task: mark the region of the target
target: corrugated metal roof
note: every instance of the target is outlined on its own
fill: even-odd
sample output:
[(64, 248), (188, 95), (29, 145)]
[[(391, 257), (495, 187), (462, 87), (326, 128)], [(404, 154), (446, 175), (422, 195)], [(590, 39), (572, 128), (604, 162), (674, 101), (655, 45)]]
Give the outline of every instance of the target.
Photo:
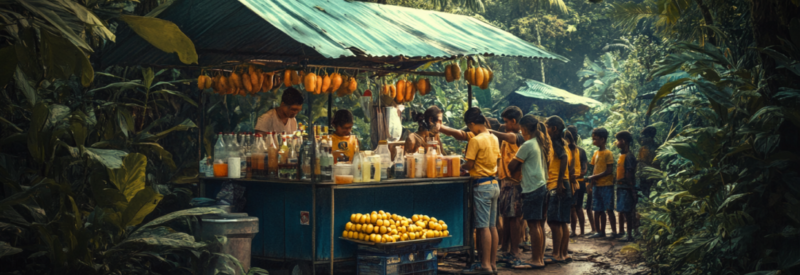
[[(465, 55), (494, 55), (554, 59), (566, 62), (566, 58), (545, 51), (507, 32), (471, 17), (440, 12), (363, 2), (350, 2), (342, 0), (176, 0), (170, 6), (159, 13), (157, 17), (175, 22), (194, 43), (200, 57), (200, 65), (214, 65), (228, 60), (261, 59), (299, 60), (304, 57), (317, 64), (323, 64), (333, 59), (339, 61), (383, 63), (397, 61), (399, 56), (410, 58), (443, 58)], [(117, 41), (103, 56), (103, 66), (115, 64), (140, 64), (179, 65), (177, 57), (157, 50), (123, 25), (119, 28)]]
[[(600, 107), (603, 103), (587, 97), (580, 96), (559, 88), (554, 87), (538, 81), (527, 79), (525, 81), (525, 85), (517, 89), (515, 93), (528, 98), (539, 100), (549, 101), (548, 106), (560, 109), (566, 113), (582, 113), (592, 108)], [(556, 105), (563, 105), (561, 106), (554, 106)]]

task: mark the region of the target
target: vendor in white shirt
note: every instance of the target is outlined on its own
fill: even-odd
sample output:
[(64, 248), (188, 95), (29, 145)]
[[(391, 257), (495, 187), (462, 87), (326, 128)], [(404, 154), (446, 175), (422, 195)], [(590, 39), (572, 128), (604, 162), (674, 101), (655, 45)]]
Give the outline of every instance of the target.
[(288, 134), (294, 133), (298, 128), (295, 116), (302, 111), (304, 99), (300, 91), (292, 87), (288, 87), (282, 94), (280, 106), (274, 109), (268, 111), (259, 117), (255, 126), (256, 133), (274, 132), (279, 133), (284, 132)]

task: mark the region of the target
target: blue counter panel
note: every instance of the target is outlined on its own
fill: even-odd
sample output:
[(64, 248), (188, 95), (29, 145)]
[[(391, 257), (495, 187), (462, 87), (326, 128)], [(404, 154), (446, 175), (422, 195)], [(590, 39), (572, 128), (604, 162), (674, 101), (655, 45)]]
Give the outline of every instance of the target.
[[(301, 211), (312, 213), (312, 184), (270, 182), (240, 181), (245, 186), (247, 203), (244, 212), (259, 218), (259, 232), (252, 241), (252, 256), (291, 260), (312, 260), (312, 226), (316, 221), (316, 261), (330, 260), (331, 248), (331, 218), (334, 218), (333, 231), (334, 259), (355, 258), (356, 244), (339, 239), (352, 213), (367, 213), (380, 210), (404, 216), (410, 217), (414, 214), (423, 214), (445, 220), (449, 227), (451, 238), (446, 239), (438, 246), (442, 248), (464, 246), (464, 183), (453, 183), (424, 185), (386, 186), (367, 188), (337, 188), (329, 186), (316, 186), (316, 215), (308, 226), (301, 224)], [(221, 187), (222, 180), (204, 180), (206, 197), (214, 198)], [(334, 192), (334, 216), (331, 215), (331, 192)]]

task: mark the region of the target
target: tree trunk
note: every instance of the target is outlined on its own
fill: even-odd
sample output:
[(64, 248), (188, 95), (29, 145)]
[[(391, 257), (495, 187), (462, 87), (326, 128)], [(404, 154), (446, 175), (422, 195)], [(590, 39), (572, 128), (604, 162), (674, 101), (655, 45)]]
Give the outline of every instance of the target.
[[(695, 1), (700, 9), (702, 15), (706, 26), (711, 26), (715, 23), (714, 22), (713, 18), (708, 6), (704, 3), (704, 0), (695, 0)], [(707, 35), (708, 43), (710, 43), (714, 45), (716, 45), (716, 41), (714, 36), (714, 32), (710, 29), (707, 29)]]
[[(543, 83), (547, 83), (545, 81), (545, 72), (544, 63), (543, 59), (539, 59), (540, 63), (542, 78), (541, 82)], [(541, 42), (541, 38), (538, 24), (537, 24), (535, 29), (536, 31), (537, 39), (537, 43), (539, 47), (542, 47)]]

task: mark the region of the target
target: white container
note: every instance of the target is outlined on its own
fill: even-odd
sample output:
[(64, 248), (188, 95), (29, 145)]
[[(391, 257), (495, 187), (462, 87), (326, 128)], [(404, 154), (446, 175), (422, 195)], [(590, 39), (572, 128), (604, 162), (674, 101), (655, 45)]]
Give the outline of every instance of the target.
[(229, 157), (228, 160), (228, 177), (231, 178), (241, 178), (241, 158), (237, 157)]
[(427, 177), (426, 170), (426, 160), (424, 152), (422, 148), (419, 149), (418, 153), (413, 154), (413, 156), (415, 164), (415, 177), (418, 178), (423, 178)]
[(353, 166), (352, 164), (344, 163), (337, 163), (337, 164), (333, 166), (333, 172), (330, 180), (334, 180), (336, 175), (353, 175)]

